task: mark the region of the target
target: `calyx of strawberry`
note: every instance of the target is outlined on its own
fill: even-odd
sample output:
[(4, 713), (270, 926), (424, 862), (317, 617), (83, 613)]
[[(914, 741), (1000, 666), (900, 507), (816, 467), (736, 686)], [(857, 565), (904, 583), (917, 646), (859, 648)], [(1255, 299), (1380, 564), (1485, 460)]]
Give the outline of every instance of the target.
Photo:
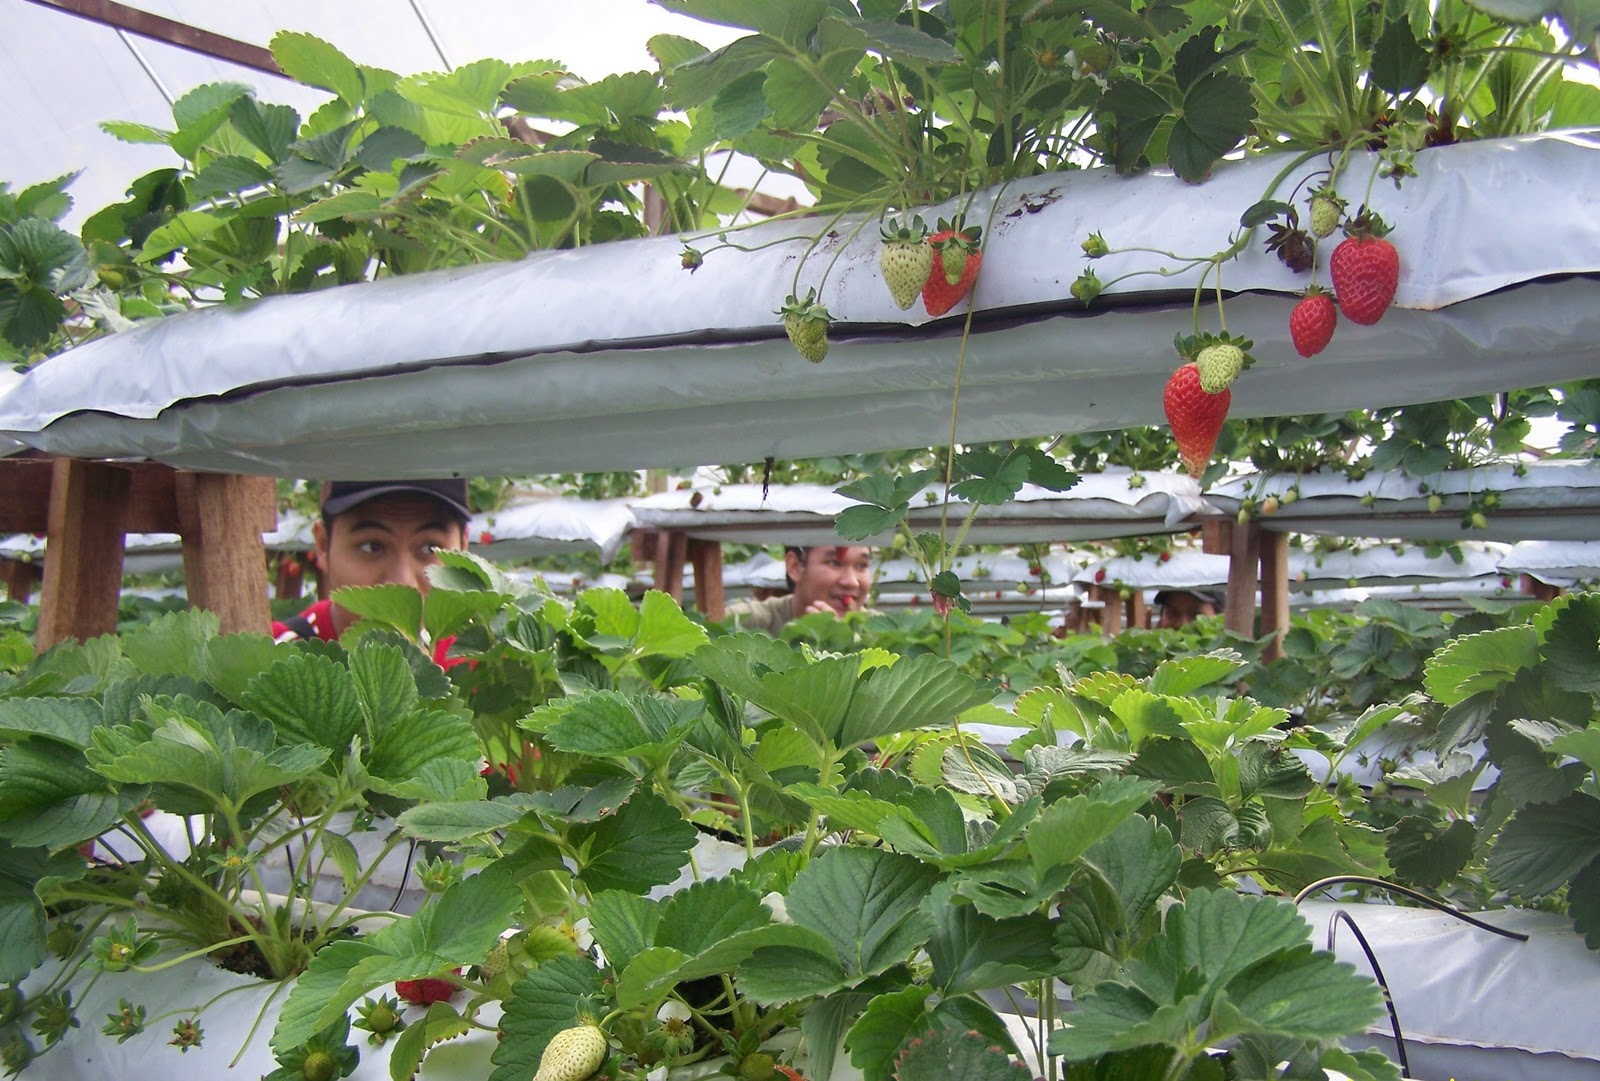
[(1355, 215), (1347, 220), (1344, 227), (1345, 236), (1355, 238), (1381, 238), (1386, 236), (1394, 229), (1382, 217), (1364, 204)]
[(881, 240), (885, 243), (896, 243), (919, 244), (927, 239), (928, 231), (926, 224), (920, 216), (915, 216), (908, 222), (895, 223), (887, 222), (880, 227)]

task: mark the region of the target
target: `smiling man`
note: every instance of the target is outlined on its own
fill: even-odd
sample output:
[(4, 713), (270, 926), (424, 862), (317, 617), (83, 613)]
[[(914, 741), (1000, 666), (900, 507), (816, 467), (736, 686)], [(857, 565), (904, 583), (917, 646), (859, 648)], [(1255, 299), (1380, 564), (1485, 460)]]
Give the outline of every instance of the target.
[(872, 585), (872, 551), (868, 546), (841, 546), (789, 547), (785, 550), (785, 572), (793, 588), (791, 594), (758, 601), (746, 601), (729, 607), (727, 624), (738, 629), (759, 631), (776, 636), (788, 622), (807, 614), (825, 612), (837, 615), (861, 610)]
[[(318, 562), (329, 592), (345, 587), (390, 584), (407, 585), (426, 593), (430, 584), (425, 571), (437, 563), (440, 549), (465, 550), (468, 511), (466, 479), (406, 481), (330, 481), (323, 486), (322, 518), (313, 526)], [(273, 625), (273, 637), (280, 641), (315, 637), (336, 641), (357, 617), (326, 599), (315, 604), (291, 620)]]

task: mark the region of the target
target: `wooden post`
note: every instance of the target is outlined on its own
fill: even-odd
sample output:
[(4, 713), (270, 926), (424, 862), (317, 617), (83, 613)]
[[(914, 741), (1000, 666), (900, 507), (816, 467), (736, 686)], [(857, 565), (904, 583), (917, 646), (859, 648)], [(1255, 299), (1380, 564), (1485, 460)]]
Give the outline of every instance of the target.
[(680, 531), (663, 531), (657, 536), (655, 546), (655, 588), (668, 594), (681, 604), (683, 595), (684, 564), (687, 558), (687, 536)]
[(13, 559), (0, 560), (4, 567), (4, 575), (7, 585), (7, 594), (9, 599), (20, 604), (27, 604), (30, 600), (34, 583), (39, 580), (39, 567), (36, 563)]
[(710, 620), (720, 622), (725, 616), (725, 606), (721, 542), (713, 540), (689, 539), (687, 547), (689, 559), (692, 564), (696, 595), (696, 608)]
[(1123, 603), (1117, 590), (1104, 586), (1096, 585), (1093, 590), (1094, 599), (1102, 601), (1104, 606), (1101, 610), (1101, 632), (1107, 636), (1115, 636), (1122, 631)]
[(1283, 656), (1282, 641), (1289, 624), (1288, 570), (1289, 540), (1287, 532), (1266, 531), (1262, 534), (1259, 555), (1262, 620), (1261, 634), (1272, 634), (1273, 638), (1264, 649), (1262, 657), (1267, 662)]
[(247, 631), (266, 632), (270, 625), (265, 556), (262, 534), (276, 527), (275, 484), (271, 478), (188, 472), (177, 474), (177, 507), (183, 546), (187, 590), (191, 606), (216, 612), (222, 634)]
[(305, 571), (305, 553), (291, 552), (282, 552), (278, 558), (274, 597), (279, 600), (300, 598), (303, 594)]
[(41, 652), (69, 638), (84, 640), (116, 631), (123, 564), (123, 543), (132, 479), (128, 469), (102, 463), (59, 458), (52, 463), (47, 532), (48, 549), (35, 647)]
[(1127, 621), (1130, 629), (1149, 629), (1149, 615), (1143, 591), (1135, 586), (1127, 603)]
[(1250, 637), (1255, 637), (1255, 614), (1261, 531), (1256, 522), (1238, 524), (1232, 529), (1229, 574), (1225, 605), (1225, 628)]
[(1545, 583), (1540, 581), (1530, 574), (1523, 574), (1520, 578), (1520, 591), (1538, 600), (1547, 602), (1561, 596), (1563, 592), (1562, 588)]

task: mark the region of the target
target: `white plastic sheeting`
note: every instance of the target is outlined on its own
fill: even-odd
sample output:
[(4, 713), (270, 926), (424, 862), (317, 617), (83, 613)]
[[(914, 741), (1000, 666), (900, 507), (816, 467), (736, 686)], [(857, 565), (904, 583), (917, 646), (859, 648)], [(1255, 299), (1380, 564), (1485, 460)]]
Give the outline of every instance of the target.
[(1447, 554), (1431, 556), (1420, 546), (1405, 546), (1398, 552), (1387, 546), (1320, 553), (1289, 552), (1289, 572), (1291, 589), (1337, 588), (1342, 585), (1403, 585), (1502, 579), (1499, 564), (1509, 550), (1508, 546), (1489, 542), (1465, 542), (1460, 545), (1461, 558), (1459, 562)]
[(1231, 562), (1228, 556), (1207, 554), (1197, 549), (1174, 550), (1165, 561), (1153, 553), (1136, 557), (1126, 556), (1099, 561), (1077, 571), (1072, 580), (1083, 585), (1127, 586), (1141, 589), (1212, 590), (1226, 587)]
[[(125, 534), (123, 568), (125, 574), (152, 573), (182, 568), (182, 539), (176, 533)], [(25, 562), (44, 561), (48, 545), (44, 538), (24, 533), (0, 538), (0, 557)]]
[[(1397, 471), (1370, 474), (1358, 481), (1339, 475), (1254, 474), (1223, 481), (1206, 495), (1224, 513), (1235, 514), (1241, 499), (1281, 495), (1297, 484), (1300, 498), (1257, 520), (1267, 530), (1341, 536), (1444, 541), (1474, 540), (1517, 541), (1528, 539), (1579, 541), (1600, 537), (1600, 461), (1552, 460), (1522, 464), (1522, 476), (1509, 464), (1416, 477)], [(1486, 513), (1488, 529), (1464, 529), (1461, 521), (1474, 495), (1497, 492), (1501, 506)], [(1427, 500), (1436, 493), (1443, 501), (1439, 510), (1430, 512)], [(1600, 374), (1600, 363), (1590, 373)]]
[(1553, 542), (1549, 541), (1523, 541), (1514, 545), (1500, 564), (1500, 569), (1507, 574), (1529, 574), (1542, 583), (1568, 588), (1579, 581), (1592, 582), (1600, 579), (1600, 541)]
[[(1163, 472), (1135, 475), (1124, 469), (1083, 475), (1076, 485), (1061, 493), (1026, 484), (1009, 503), (982, 506), (962, 542), (974, 545), (1007, 545), (1102, 539), (1179, 531), (1195, 527), (1207, 506), (1192, 478)], [(701, 487), (664, 492), (631, 503), (638, 525), (681, 531), (692, 537), (768, 545), (822, 545), (843, 543), (832, 525), (838, 513), (858, 503), (824, 486), (807, 484), (775, 485), (745, 484)], [(911, 499), (906, 521), (913, 533), (940, 530), (943, 521), (952, 542), (971, 505), (957, 499), (945, 504), (937, 487), (926, 488)], [(887, 530), (864, 543), (888, 545), (894, 534)]]
[[(791, 288), (807, 222), (770, 222), (741, 236), (756, 252), (717, 251), (694, 275), (680, 269), (678, 239), (665, 237), (539, 254), (517, 263), (445, 271), (183, 315), (88, 344), (37, 368), (0, 401), (0, 431), (52, 452), (81, 456), (146, 456), (184, 467), (286, 475), (397, 476), (633, 468), (923, 446), (947, 440), (962, 318), (958, 312), (927, 325), (895, 308), (877, 276), (874, 230), (843, 221), (798, 275), (802, 293), (834, 266), (820, 296), (836, 317), (833, 352), (818, 366), (796, 356), (772, 312)], [(1373, 207), (1395, 223), (1404, 266), (1397, 308), (1377, 327), (1342, 326), (1330, 349), (1308, 365), (1289, 343), (1285, 317), (1303, 283), (1256, 244), (1226, 269), (1229, 328), (1255, 340), (1256, 367), (1233, 388), (1233, 415), (1281, 415), (1450, 398), (1594, 375), (1600, 351), (1600, 220), (1588, 203), (1600, 183), (1600, 134), (1567, 132), (1439, 148), (1417, 155), (1417, 178), (1372, 190)], [(1112, 246), (1217, 251), (1285, 162), (1278, 155), (1221, 164), (1209, 182), (1193, 188), (1158, 170), (1127, 179), (1104, 169), (1045, 175), (979, 194), (967, 216), (991, 226), (973, 336), (966, 350), (956, 441), (969, 442), (1161, 422), (1161, 387), (1176, 362), (1168, 343), (1192, 324), (1186, 289), (1199, 273), (1126, 279), (1085, 312), (1068, 290), (1085, 263), (1077, 244), (1098, 228)], [(1125, 254), (1097, 264), (1102, 279), (1160, 265), (1154, 256)], [(1358, 154), (1347, 174), (1358, 185), (1377, 162)], [(1282, 195), (1323, 163), (1311, 160), (1284, 179)]]
[[(962, 580), (964, 591), (975, 595), (1024, 586), (1035, 591), (1046, 581), (1059, 585), (1070, 584), (1078, 568), (1076, 559), (1069, 553), (1050, 553), (1036, 563), (1013, 553), (962, 554), (953, 560), (950, 570)], [(876, 571), (874, 585), (880, 596), (897, 593), (926, 591), (926, 583), (917, 564), (909, 558), (897, 558), (884, 562)], [(1077, 591), (1069, 588), (1066, 596), (1075, 596)]]
[(475, 514), (468, 525), (469, 550), (491, 560), (509, 562), (574, 551), (595, 551), (606, 564), (616, 556), (634, 521), (626, 499), (599, 500), (553, 497), (521, 499), (496, 511)]
[[(1340, 905), (1313, 899), (1300, 906), (1313, 928), (1313, 943), (1326, 949), (1329, 924), (1338, 908), (1348, 912), (1372, 947), (1390, 989), (1406, 1043), (1412, 1076), (1423, 1081), (1490, 1079), (1502, 1081), (1600, 1081), (1600, 1028), (1594, 1024), (1593, 1004), (1600, 993), (1600, 953), (1587, 950), (1568, 919), (1551, 913), (1509, 909), (1475, 914), (1486, 923), (1530, 935), (1526, 943), (1503, 938), (1432, 910), (1373, 904)], [(1372, 971), (1348, 927), (1340, 926), (1334, 937), (1334, 952), (1362, 972)], [(1395, 1057), (1387, 1015), (1368, 1029), (1370, 1044)]]

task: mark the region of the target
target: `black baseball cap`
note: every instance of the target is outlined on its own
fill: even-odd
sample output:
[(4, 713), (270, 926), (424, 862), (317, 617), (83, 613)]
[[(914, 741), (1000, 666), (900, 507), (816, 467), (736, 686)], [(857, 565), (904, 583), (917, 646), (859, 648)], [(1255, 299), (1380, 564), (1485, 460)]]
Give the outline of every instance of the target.
[(447, 506), (455, 517), (461, 520), (469, 519), (468, 498), (468, 484), (465, 478), (447, 479), (354, 481), (329, 481), (324, 483), (322, 497), (322, 512), (327, 518), (339, 515), (373, 499), (395, 494), (416, 495), (433, 499)]

